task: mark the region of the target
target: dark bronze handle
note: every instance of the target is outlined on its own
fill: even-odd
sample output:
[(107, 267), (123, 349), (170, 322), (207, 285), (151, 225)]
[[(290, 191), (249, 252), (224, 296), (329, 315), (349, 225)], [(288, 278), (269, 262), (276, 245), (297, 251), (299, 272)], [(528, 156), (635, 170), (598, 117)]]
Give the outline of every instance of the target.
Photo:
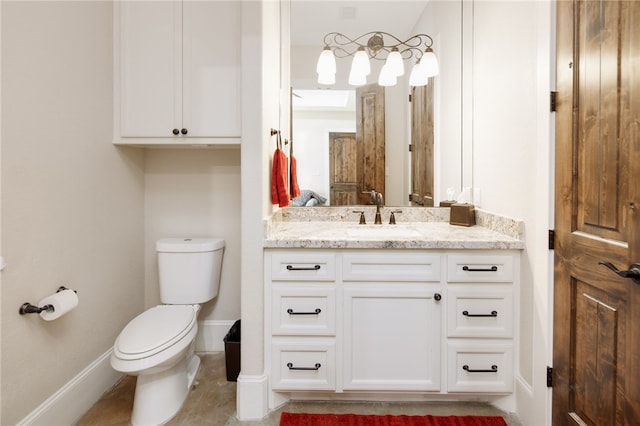
[(321, 366), (321, 364), (320, 363), (316, 363), (314, 367), (294, 367), (292, 363), (290, 363), (290, 362), (286, 364), (289, 369), (292, 370), (314, 371), (319, 370), (319, 369)]
[(286, 269), (290, 271), (299, 271), (314, 270), (318, 270), (320, 269), (320, 265), (315, 265), (312, 267), (295, 267), (291, 265), (287, 265)]
[(472, 268), (467, 267), (469, 266), (463, 266), (462, 269), (463, 271), (478, 272), (494, 272), (498, 270), (498, 267), (496, 266), (492, 266), (488, 269)]
[(463, 365), (463, 370), (464, 370), (471, 373), (494, 373), (498, 371), (498, 366), (496, 365), (492, 365), (490, 369), (472, 369), (467, 365)]
[(289, 315), (317, 315), (321, 313), (321, 309), (320, 308), (316, 308), (314, 312), (294, 312), (293, 309), (290, 308), (286, 310)]
[(628, 278), (632, 279), (635, 284), (640, 284), (640, 264), (636, 263), (632, 264), (629, 268), (629, 270), (623, 271), (617, 269), (612, 263), (608, 262), (599, 262), (599, 264), (605, 266), (614, 272), (621, 277)]
[(173, 134), (175, 135), (179, 135), (180, 131), (176, 128), (175, 127), (172, 131)]
[(182, 128), (181, 131), (182, 134), (185, 135), (189, 132), (188, 131), (186, 128)]
[(469, 317), (497, 317), (498, 313), (498, 312), (494, 310), (489, 314), (471, 314), (467, 311), (466, 310), (462, 312), (462, 315)]
[(434, 300), (436, 301), (440, 301), (442, 299), (442, 295), (439, 293), (435, 293), (434, 296)]

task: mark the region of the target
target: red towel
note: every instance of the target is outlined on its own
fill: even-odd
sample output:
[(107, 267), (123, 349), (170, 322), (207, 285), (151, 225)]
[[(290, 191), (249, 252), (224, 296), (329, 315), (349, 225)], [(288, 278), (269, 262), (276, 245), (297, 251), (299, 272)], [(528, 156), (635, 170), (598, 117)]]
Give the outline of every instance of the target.
[(280, 149), (276, 149), (273, 156), (272, 173), (272, 185), (271, 196), (272, 204), (277, 204), (281, 207), (285, 207), (289, 205), (289, 198), (287, 176), (287, 158), (285, 153)]
[(292, 153), (290, 159), (290, 195), (292, 199), (300, 196), (300, 191), (297, 180), (297, 162)]

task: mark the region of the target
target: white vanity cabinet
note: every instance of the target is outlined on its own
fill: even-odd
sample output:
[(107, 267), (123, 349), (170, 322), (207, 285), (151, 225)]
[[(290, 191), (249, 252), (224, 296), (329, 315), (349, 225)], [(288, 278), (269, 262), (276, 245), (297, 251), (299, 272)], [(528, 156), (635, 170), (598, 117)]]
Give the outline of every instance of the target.
[(171, 0), (150, 2), (134, 1), (114, 2), (115, 60), (115, 113), (114, 117), (115, 143), (141, 145), (186, 145), (228, 143), (239, 143), (240, 131), (240, 43), (241, 13), (239, 1), (190, 1)]
[(266, 316), (265, 351), (269, 360), (270, 389), (274, 392), (330, 391), (333, 395), (368, 392), (411, 392), (424, 394), (481, 395), (504, 395), (512, 393), (514, 384), (514, 342), (517, 320), (515, 308), (519, 270), (519, 250), (375, 249), (265, 249)]
[(512, 392), (514, 384), (514, 368), (513, 343), (515, 318), (514, 305), (514, 294), (515, 270), (519, 268), (518, 257), (509, 254), (457, 253), (447, 256), (447, 337), (446, 342), (447, 362), (447, 388), (449, 392), (481, 392), (504, 393)]
[(271, 336), (269, 352), (271, 356), (271, 385), (273, 390), (336, 390), (336, 292), (335, 255), (328, 253), (307, 253), (295, 252), (275, 253), (269, 257), (266, 267), (269, 285), (271, 304), (267, 310), (270, 314), (270, 319), (264, 322), (271, 325), (266, 334)]
[(380, 253), (374, 251), (356, 254), (346, 253), (342, 255), (342, 274), (343, 312), (342, 321), (343, 355), (343, 390), (406, 390), (440, 391), (440, 359), (441, 311), (440, 256), (436, 254), (402, 252)]

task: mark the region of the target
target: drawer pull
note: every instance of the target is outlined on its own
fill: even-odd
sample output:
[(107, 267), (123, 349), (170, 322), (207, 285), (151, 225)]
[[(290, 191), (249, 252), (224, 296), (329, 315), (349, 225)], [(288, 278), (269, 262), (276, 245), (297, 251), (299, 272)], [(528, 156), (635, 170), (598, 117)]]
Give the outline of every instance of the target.
[(286, 310), (289, 315), (317, 315), (321, 313), (321, 309), (320, 308), (316, 308), (315, 311), (311, 312), (294, 312), (293, 309), (290, 308)]
[(286, 269), (290, 271), (307, 271), (318, 270), (320, 269), (320, 265), (317, 265), (317, 264), (312, 267), (295, 267), (291, 265), (287, 265)]
[(472, 369), (467, 365), (463, 365), (462, 368), (464, 370), (471, 373), (494, 373), (498, 372), (498, 367), (497, 365), (493, 365), (492, 364), (491, 369), (486, 370), (480, 369)]
[(474, 268), (470, 268), (466, 265), (462, 267), (463, 272), (464, 271), (475, 272), (495, 272), (499, 269), (498, 268), (497, 266), (492, 266), (488, 269)]
[(466, 310), (462, 312), (462, 315), (469, 317), (497, 317), (498, 313), (498, 312), (494, 310), (489, 314), (471, 314), (467, 311)]
[(294, 370), (313, 371), (318, 371), (321, 366), (321, 364), (320, 363), (316, 363), (314, 367), (294, 367), (292, 363), (290, 361), (288, 364), (287, 362), (287, 366), (290, 370)]

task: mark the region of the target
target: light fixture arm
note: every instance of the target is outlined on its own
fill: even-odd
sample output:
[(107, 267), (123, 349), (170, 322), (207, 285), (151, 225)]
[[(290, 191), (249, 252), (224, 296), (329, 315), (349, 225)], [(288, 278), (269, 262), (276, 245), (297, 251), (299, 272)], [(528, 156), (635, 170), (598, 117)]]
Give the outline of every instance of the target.
[[(381, 31), (373, 31), (361, 35), (353, 39), (339, 32), (331, 32), (325, 35), (323, 40), (324, 44), (332, 49), (336, 57), (343, 58), (350, 56), (354, 56), (358, 49), (364, 48), (370, 59), (385, 60), (390, 52), (397, 49), (400, 53), (403, 59), (409, 59), (413, 57), (419, 60), (427, 49), (433, 47), (433, 40), (428, 34), (417, 34), (405, 40), (401, 40), (395, 36), (389, 33)], [(385, 37), (392, 40), (390, 44), (386, 44)]]

